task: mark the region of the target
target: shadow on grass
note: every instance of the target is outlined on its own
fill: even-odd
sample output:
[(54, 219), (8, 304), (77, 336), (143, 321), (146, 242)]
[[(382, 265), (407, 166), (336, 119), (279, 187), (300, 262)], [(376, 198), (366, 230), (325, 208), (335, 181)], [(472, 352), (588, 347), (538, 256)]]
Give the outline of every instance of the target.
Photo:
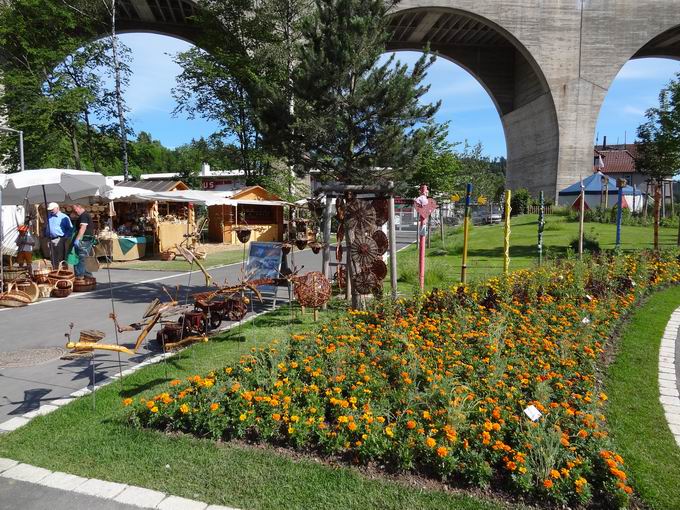
[(163, 377), (164, 378), (155, 378), (147, 381), (142, 384), (132, 385), (132, 387), (128, 381), (126, 381), (126, 387), (119, 393), (123, 398), (127, 398), (134, 397), (155, 387), (167, 383), (171, 379)]

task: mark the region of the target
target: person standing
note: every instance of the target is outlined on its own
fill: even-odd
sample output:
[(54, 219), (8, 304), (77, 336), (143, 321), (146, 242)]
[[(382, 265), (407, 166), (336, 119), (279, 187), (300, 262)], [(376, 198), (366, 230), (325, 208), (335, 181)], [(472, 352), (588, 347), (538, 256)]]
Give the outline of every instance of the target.
[(26, 266), (30, 273), (31, 272), (32, 266), (32, 257), (35, 240), (31, 233), (28, 225), (20, 225), (18, 228), (18, 236), (16, 240), (17, 250), (17, 261), (20, 266)]
[(52, 202), (47, 205), (48, 215), (48, 224), (45, 229), (44, 233), (50, 245), (50, 256), (52, 264), (55, 268), (66, 259), (68, 241), (71, 237), (73, 232), (73, 226), (69, 217), (60, 211), (59, 204)]
[(94, 240), (94, 232), (91, 215), (79, 204), (73, 204), (73, 210), (78, 215), (74, 225), (75, 229), (75, 236), (73, 241), (73, 245), (79, 258), (79, 262), (74, 267), (75, 277), (82, 277), (84, 276), (92, 277), (92, 273), (86, 270), (85, 258), (90, 255)]

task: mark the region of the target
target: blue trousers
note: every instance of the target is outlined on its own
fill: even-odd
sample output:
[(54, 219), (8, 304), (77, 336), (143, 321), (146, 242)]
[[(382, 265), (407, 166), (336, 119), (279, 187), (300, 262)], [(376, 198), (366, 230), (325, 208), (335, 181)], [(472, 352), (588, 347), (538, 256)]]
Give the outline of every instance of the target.
[(79, 258), (80, 259), (77, 265), (74, 266), (75, 277), (83, 276), (87, 276), (91, 277), (93, 274), (87, 271), (85, 265), (85, 258), (90, 255), (92, 248), (92, 244), (93, 244), (91, 240), (81, 240), (78, 247), (76, 251)]

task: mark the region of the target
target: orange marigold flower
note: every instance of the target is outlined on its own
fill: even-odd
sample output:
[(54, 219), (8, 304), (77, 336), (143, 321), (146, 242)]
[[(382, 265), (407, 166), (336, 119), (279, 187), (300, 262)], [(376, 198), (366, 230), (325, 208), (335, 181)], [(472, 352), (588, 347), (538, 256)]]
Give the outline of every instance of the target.
[(210, 407), (210, 411), (212, 411), (213, 412), (218, 410), (219, 408), (219, 403), (211, 403)]
[(547, 479), (543, 481), (543, 483), (544, 487), (548, 489), (552, 488), (554, 484), (553, 485), (553, 481), (549, 479)]
[(169, 384), (174, 387), (175, 386), (179, 385), (181, 382), (181, 380), (177, 379), (173, 379)]
[(448, 450), (446, 447), (442, 446), (440, 446), (436, 451), (438, 456), (440, 457), (444, 457), (448, 454)]
[(357, 426), (355, 422), (350, 422), (348, 425), (348, 429), (351, 431), (355, 431), (357, 428)]
[(551, 477), (555, 479), (559, 479), (561, 476), (560, 472), (554, 469), (551, 469), (550, 474)]
[(124, 398), (122, 402), (125, 407), (126, 405), (126, 407), (132, 404), (133, 403), (133, 399), (131, 398)]
[(281, 417), (282, 416), (278, 413), (274, 413), (273, 415), (272, 413), (272, 419), (277, 422), (280, 421)]
[(426, 445), (431, 448), (433, 448), (435, 445), (436, 447), (436, 440), (431, 437), (427, 437), (425, 441)]
[(179, 409), (181, 413), (186, 414), (189, 412), (189, 406), (186, 404), (182, 404)]
[(415, 428), (416, 427), (416, 423), (414, 420), (410, 420), (406, 422), (407, 429), (411, 430)]

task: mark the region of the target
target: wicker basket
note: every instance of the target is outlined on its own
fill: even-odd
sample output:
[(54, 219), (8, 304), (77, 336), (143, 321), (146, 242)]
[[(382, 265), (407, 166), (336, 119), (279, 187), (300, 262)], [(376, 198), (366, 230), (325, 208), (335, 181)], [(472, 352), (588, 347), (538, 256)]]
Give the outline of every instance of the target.
[(26, 278), (28, 276), (28, 272), (26, 268), (14, 267), (15, 266), (7, 267), (7, 266), (3, 268), (3, 279), (5, 283), (9, 283), (22, 278)]
[(14, 282), (16, 290), (23, 292), (31, 298), (31, 302), (35, 302), (38, 298), (40, 293), (39, 292), (38, 285), (29, 279), (21, 279)]
[(75, 278), (75, 275), (73, 271), (68, 269), (68, 265), (62, 261), (59, 265), (58, 269), (49, 272), (48, 279), (51, 284), (56, 286), (57, 283), (61, 281), (68, 281), (72, 283)]
[(11, 307), (21, 307), (26, 305), (32, 302), (31, 297), (24, 292), (15, 289), (12, 283), (8, 284), (8, 291), (0, 294), (0, 306)]
[(84, 276), (82, 277), (76, 277), (73, 283), (73, 292), (86, 292), (94, 290), (96, 287), (96, 278), (92, 277)]
[(47, 284), (49, 281), (49, 274), (52, 269), (51, 264), (43, 259), (38, 261), (37, 268), (33, 270), (33, 278), (36, 283), (41, 284)]
[(166, 261), (170, 261), (175, 259), (176, 255), (173, 251), (164, 251), (160, 253), (160, 256), (161, 260)]
[(46, 298), (50, 297), (53, 287), (51, 284), (38, 284), (37, 286), (39, 290), (39, 297), (42, 298)]
[(52, 290), (51, 294), (53, 297), (62, 298), (68, 297), (73, 291), (73, 280), (57, 280), (54, 287)]

